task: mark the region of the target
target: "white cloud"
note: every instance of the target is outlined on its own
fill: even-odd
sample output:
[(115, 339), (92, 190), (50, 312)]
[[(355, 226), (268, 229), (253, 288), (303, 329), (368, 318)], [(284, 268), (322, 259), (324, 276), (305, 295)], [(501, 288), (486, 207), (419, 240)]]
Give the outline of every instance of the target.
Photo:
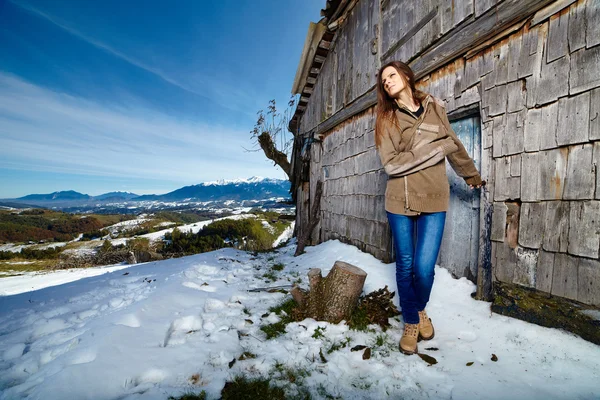
[(242, 147), (251, 147), (248, 131), (239, 131), (221, 126), (212, 126), (198, 122), (181, 120), (165, 114), (139, 108), (115, 108), (39, 87), (0, 72), (0, 168), (110, 176), (168, 179), (179, 182), (193, 183), (229, 177), (258, 175), (281, 176), (280, 172), (267, 162), (262, 154), (245, 152)]
[(260, 107), (255, 96), (251, 95), (237, 86), (224, 84), (221, 79), (215, 76), (209, 77), (205, 72), (193, 74), (185, 73), (185, 79), (177, 79), (182, 74), (175, 71), (166, 71), (154, 63), (145, 61), (133, 56), (133, 52), (129, 52), (125, 49), (120, 50), (105, 42), (84, 33), (67, 22), (36, 7), (24, 1), (9, 0), (15, 5), (51, 23), (61, 29), (91, 45), (108, 53), (132, 65), (152, 74), (167, 83), (192, 94), (214, 101), (222, 107), (247, 116), (254, 116), (254, 112), (247, 111), (249, 103), (256, 107)]

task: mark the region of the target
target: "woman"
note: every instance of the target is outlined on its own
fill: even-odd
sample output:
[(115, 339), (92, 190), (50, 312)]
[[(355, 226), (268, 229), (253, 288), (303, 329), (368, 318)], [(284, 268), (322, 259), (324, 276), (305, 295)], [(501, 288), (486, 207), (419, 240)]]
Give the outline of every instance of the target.
[(446, 156), (455, 171), (462, 177), (471, 188), (479, 188), (482, 183), (481, 178), (466, 150), (450, 126), (443, 103), (415, 88), (414, 72), (405, 64), (396, 60), (386, 64), (379, 70), (377, 86), (378, 97), (375, 139), (384, 169), (389, 176), (385, 197), (385, 206), (391, 230), (396, 253), (396, 281), (405, 325), (399, 348), (405, 354), (417, 353), (417, 340), (431, 340), (435, 333), (431, 320), (424, 311), (429, 299), (434, 277), (434, 269), (441, 243), (449, 200), (449, 185), (444, 162)]

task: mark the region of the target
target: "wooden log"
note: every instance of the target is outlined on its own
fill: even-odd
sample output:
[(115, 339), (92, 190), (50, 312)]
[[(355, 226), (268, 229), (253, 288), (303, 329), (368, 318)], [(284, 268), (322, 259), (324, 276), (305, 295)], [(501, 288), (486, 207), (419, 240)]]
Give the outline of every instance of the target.
[(367, 274), (364, 270), (350, 264), (340, 261), (336, 261), (323, 286), (324, 302), (324, 319), (336, 323), (344, 319), (348, 320), (357, 304), (358, 299), (362, 290)]
[(298, 308), (305, 318), (327, 321), (333, 323), (338, 323), (343, 320), (349, 321), (357, 305), (367, 275), (365, 271), (353, 265), (337, 260), (326, 277), (322, 277), (320, 269), (311, 269), (308, 274), (310, 291), (304, 292), (296, 287), (292, 290), (292, 295), (298, 304)]
[(495, 281), (494, 286), (494, 299), (491, 307), (491, 311), (499, 314), (508, 316), (547, 327), (562, 329), (576, 334), (585, 340), (600, 345), (600, 322), (584, 312), (588, 310), (594, 312), (598, 309), (592, 306), (518, 285)]

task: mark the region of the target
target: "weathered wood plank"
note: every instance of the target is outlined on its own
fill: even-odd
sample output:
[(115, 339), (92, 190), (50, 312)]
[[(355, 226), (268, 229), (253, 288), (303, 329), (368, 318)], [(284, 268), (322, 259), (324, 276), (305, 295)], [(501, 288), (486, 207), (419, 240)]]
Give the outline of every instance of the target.
[(569, 147), (569, 151), (563, 198), (569, 200), (586, 200), (594, 198), (596, 174), (596, 168), (593, 164), (593, 144), (586, 144), (584, 145), (578, 145)]
[(589, 49), (581, 49), (571, 54), (570, 75), (569, 81), (570, 89), (570, 94), (580, 93), (600, 86), (600, 47), (596, 47)]
[(336, 57), (329, 57), (326, 59), (320, 74), (321, 78), (325, 84), (322, 88), (323, 94), (322, 98), (324, 102), (324, 113), (326, 118), (329, 118), (336, 110), (336, 88), (337, 84), (336, 75), (336, 64), (337, 60)]
[(363, 94), (376, 83), (376, 65), (378, 61), (378, 56), (373, 50), (372, 42), (376, 39), (377, 33), (377, 26), (379, 22), (379, 8), (375, 1), (360, 1), (352, 10), (350, 18), (348, 22), (348, 28), (352, 30), (348, 35), (353, 35), (353, 61), (352, 88), (350, 102), (357, 98)]
[(568, 98), (560, 98), (558, 106), (558, 122), (556, 138), (558, 146), (587, 142), (589, 135), (590, 111), (589, 113), (590, 101), (590, 93), (586, 92), (574, 97)]
[(535, 61), (537, 60), (536, 54), (537, 50), (538, 30), (535, 28), (523, 33), (522, 42), (517, 71), (517, 77), (520, 79), (531, 76), (533, 74)]
[(504, 157), (496, 160), (495, 171), (495, 182), (494, 201), (503, 201), (511, 199), (518, 199), (522, 196), (520, 194), (521, 178), (519, 177), (512, 177), (510, 173), (511, 169), (511, 157)]
[(508, 40), (504, 40), (500, 46), (497, 53), (498, 57), (495, 62), (495, 66), (494, 70), (495, 74), (495, 85), (501, 85), (508, 83), (508, 73), (509, 69), (508, 65), (509, 61), (509, 51)]
[(518, 79), (519, 69), (519, 63), (521, 59), (521, 48), (523, 44), (523, 40), (526, 35), (525, 33), (518, 33), (510, 37), (508, 47), (508, 72), (507, 81), (512, 82)]
[(507, 114), (506, 119), (505, 135), (503, 145), (503, 154), (508, 154), (510, 155), (520, 153), (524, 151), (524, 134), (526, 111), (525, 109), (519, 112)]
[(600, 140), (600, 88), (596, 88), (590, 92), (590, 123), (589, 140)]
[[(389, 61), (391, 56), (417, 34), (438, 14), (438, 8), (433, 8), (429, 13), (422, 18), (414, 25), (409, 25), (410, 29), (395, 42), (389, 49), (385, 51), (381, 58), (383, 62)], [(419, 5), (423, 3), (413, 3)], [(411, 1), (407, 3), (413, 4)], [(388, 36), (393, 38), (393, 35)], [(410, 11), (414, 11), (411, 8)], [(385, 13), (384, 16), (385, 19)]]
[(482, 50), (482, 54), (479, 56), (483, 58), (480, 67), (480, 73), (482, 77), (494, 71), (495, 67), (495, 63), (493, 47)]
[[(322, 240), (321, 235), (321, 210), (323, 206), (323, 196), (319, 195), (317, 196), (318, 185), (321, 185), (321, 194), (322, 192), (323, 179), (322, 158), (322, 147), (318, 145), (312, 145), (311, 150), (310, 177), (309, 197), (311, 210), (316, 207), (316, 213), (314, 216), (318, 219), (309, 237), (311, 245), (316, 245)], [(317, 200), (320, 204), (314, 204)]]
[(539, 152), (540, 174), (539, 173), (540, 180), (538, 184), (538, 198), (542, 200), (558, 200), (562, 199), (564, 188), (564, 181), (566, 174), (566, 170), (568, 151), (567, 147), (553, 150)]
[(514, 272), (513, 283), (528, 287), (534, 287), (535, 285), (536, 271), (539, 251), (520, 247), (516, 251), (517, 260), (517, 264)]
[[(548, 29), (548, 24), (543, 24), (543, 25), (536, 27), (537, 33), (534, 40), (532, 39), (530, 43), (530, 53), (532, 53), (531, 60), (532, 70), (532, 75), (526, 78), (526, 84), (528, 93), (527, 96), (527, 108), (534, 108), (537, 103), (537, 88), (541, 79), (541, 72), (543, 63), (543, 56), (545, 43), (547, 39)], [(532, 48), (535, 42), (535, 50)]]
[(473, 15), (474, 11), (474, 2), (471, 0), (452, 0), (454, 7), (454, 15), (453, 20), (456, 27), (458, 25)]
[(569, 46), (569, 51), (573, 52), (586, 46), (585, 29), (586, 23), (585, 18), (586, 2), (584, 1), (576, 4), (570, 7), (569, 14), (568, 42)]
[(519, 243), (521, 246), (535, 249), (539, 249), (541, 246), (544, 233), (545, 213), (546, 207), (544, 203), (539, 202), (537, 203), (522, 203), (520, 215), (519, 230)]
[(496, 86), (489, 90), (484, 91), (483, 102), (484, 107), (487, 107), (489, 116), (495, 116), (507, 113), (506, 112), (507, 100), (508, 93), (507, 90), (507, 86), (505, 83), (504, 85)]
[(492, 224), (490, 238), (493, 241), (504, 242), (506, 226), (507, 210), (506, 204), (503, 202), (494, 202), (493, 205)]
[(560, 97), (568, 96), (569, 90), (569, 82), (570, 60), (568, 55), (548, 64), (542, 62), (541, 75), (535, 88), (536, 100), (536, 104), (541, 105), (556, 101)]
[(354, 171), (355, 169), (356, 174), (362, 174), (368, 172), (377, 171), (381, 169), (382, 167), (379, 155), (375, 148), (373, 149), (359, 154), (352, 158), (355, 164)]
[(538, 153), (524, 153), (522, 156), (521, 193), (521, 201), (534, 202), (540, 200), (539, 191), (540, 174), (539, 172), (540, 166), (538, 162)]
[(503, 147), (505, 131), (506, 123), (506, 119), (504, 115), (500, 115), (493, 118), (493, 154), (492, 154), (494, 158), (501, 157), (503, 154)]
[(569, 231), (569, 238), (568, 251), (570, 254), (597, 259), (599, 257), (600, 239), (600, 201), (577, 201), (570, 204)]
[(559, 12), (578, 0), (556, 0), (556, 1), (545, 7), (537, 12), (534, 16), (531, 21), (531, 26), (534, 26), (543, 22), (553, 15)]
[(536, 270), (536, 276), (535, 287), (536, 289), (546, 293), (551, 293), (554, 262), (554, 253), (544, 251), (540, 249), (538, 260), (538, 264)]
[(540, 150), (540, 137), (546, 129), (545, 123), (542, 125), (541, 110), (539, 109), (530, 109), (527, 111), (526, 122), (524, 132), (524, 150), (527, 152), (534, 152)]
[(478, 1), (475, 1), (475, 13), (476, 17), (479, 17), (487, 11), (496, 4), (497, 0), (482, 0)]
[(540, 150), (544, 150), (551, 149), (558, 147), (557, 139), (556, 138), (557, 134), (558, 118), (558, 102), (554, 102), (541, 108), (541, 121), (543, 121), (543, 128), (540, 135)]
[(344, 108), (346, 104), (344, 101), (344, 97), (345, 87), (351, 78), (348, 68), (349, 58), (348, 44), (347, 40), (337, 40), (333, 52), (333, 56), (337, 59), (335, 64), (336, 68), (335, 74), (336, 78), (335, 98), (334, 109), (338, 112)]
[(362, 112), (376, 104), (377, 100), (375, 88), (373, 88), (367, 92), (367, 93), (356, 100), (350, 105), (339, 111), (319, 125), (315, 132), (318, 134), (323, 134), (349, 118)]
[(469, 88), (476, 84), (480, 81), (480, 64), (482, 61), (482, 57), (472, 57), (466, 61), (465, 65), (464, 74), (464, 78), (462, 82), (462, 91), (464, 92)]
[(524, 109), (526, 105), (526, 100), (527, 92), (525, 86), (525, 80), (520, 80), (509, 83), (507, 87), (508, 95), (507, 112), (510, 113), (520, 111)]
[(594, 142), (593, 147), (594, 145), (593, 152), (593, 161), (596, 168), (595, 197), (595, 199), (600, 199), (600, 141), (596, 142)]
[(568, 32), (569, 12), (562, 12), (562, 13), (555, 15), (550, 18), (549, 29), (549, 34), (547, 44), (547, 53), (546, 62), (550, 63), (555, 60), (564, 56), (568, 53)]
[(577, 300), (578, 292), (578, 288), (577, 284), (578, 278), (578, 269), (579, 259), (562, 253), (557, 253), (555, 256), (553, 272), (552, 285), (551, 294), (558, 296), (565, 297), (570, 299)]
[(587, 0), (586, 5), (586, 47), (590, 48), (600, 43), (600, 0)]
[(600, 260), (581, 259), (579, 263), (578, 290), (578, 301), (588, 304), (591, 304), (600, 307)]
[(521, 158), (521, 154), (516, 154), (511, 157), (511, 167), (510, 171), (511, 177), (520, 177), (521, 175), (521, 165), (522, 163)]
[(508, 244), (499, 242), (492, 242), (492, 246), (495, 250), (496, 259), (493, 268), (493, 274), (498, 281), (512, 283), (517, 263), (517, 258), (514, 250), (509, 247)]
[[(424, 76), (456, 57), (462, 54), (471, 47), (481, 43), (500, 32), (519, 20), (528, 16), (551, 2), (553, 0), (506, 0), (499, 3), (493, 10), (489, 10), (468, 24), (462, 29), (449, 34), (414, 61), (411, 65), (417, 74), (417, 78)], [(477, 1), (475, 14), (478, 15), (485, 8), (482, 1)]]
[(571, 203), (564, 201), (551, 201), (545, 202), (546, 206), (545, 221), (543, 244), (543, 249), (548, 251), (565, 253), (568, 249), (569, 215), (570, 215), (569, 204)]

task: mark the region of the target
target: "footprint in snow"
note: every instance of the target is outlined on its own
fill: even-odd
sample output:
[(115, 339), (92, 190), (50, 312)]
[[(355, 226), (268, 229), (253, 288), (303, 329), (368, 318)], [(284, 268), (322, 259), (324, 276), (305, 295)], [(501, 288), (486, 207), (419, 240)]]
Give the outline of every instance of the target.
[(210, 285), (205, 283), (200, 285), (196, 283), (187, 281), (187, 282), (182, 283), (183, 286), (189, 288), (206, 292), (214, 292), (217, 290), (216, 287)]
[(474, 332), (470, 331), (460, 331), (458, 335), (458, 338), (466, 342), (473, 342), (477, 340), (477, 336)]
[(84, 350), (79, 352), (75, 354), (73, 354), (67, 362), (70, 365), (75, 365), (84, 364), (92, 362), (96, 359), (97, 355), (96, 351), (90, 349), (86, 349)]
[(121, 316), (118, 320), (114, 322), (117, 325), (122, 325), (134, 328), (137, 328), (141, 326), (141, 323), (138, 317), (134, 314), (128, 314)]
[(187, 335), (194, 333), (202, 329), (203, 325), (203, 319), (199, 316), (192, 315), (179, 318), (174, 320), (167, 331), (164, 339), (163, 346), (164, 347), (181, 344), (185, 343)]

